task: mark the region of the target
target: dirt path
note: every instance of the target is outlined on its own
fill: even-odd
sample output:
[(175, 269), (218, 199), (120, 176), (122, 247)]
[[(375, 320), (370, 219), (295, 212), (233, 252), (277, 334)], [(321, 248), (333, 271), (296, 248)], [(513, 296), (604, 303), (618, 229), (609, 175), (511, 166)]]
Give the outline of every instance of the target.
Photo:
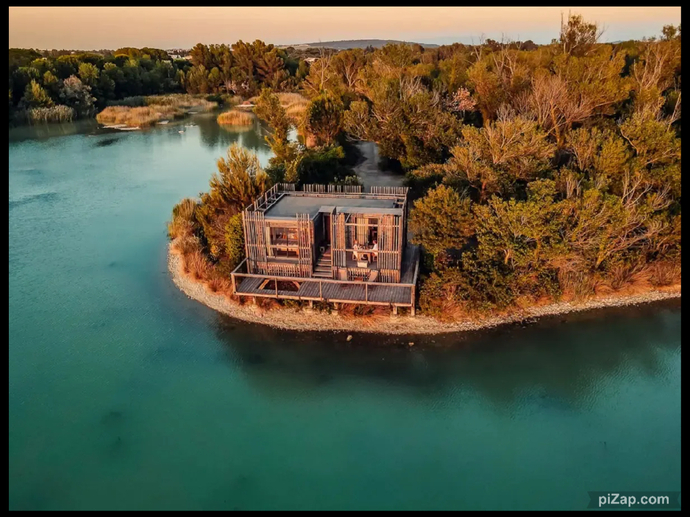
[(365, 188), (367, 188), (373, 185), (379, 186), (383, 185), (388, 186), (403, 186), (404, 175), (387, 171), (379, 170), (378, 164), (379, 158), (378, 146), (374, 142), (364, 141), (356, 144), (364, 157), (364, 161), (354, 167), (354, 169), (359, 177)]

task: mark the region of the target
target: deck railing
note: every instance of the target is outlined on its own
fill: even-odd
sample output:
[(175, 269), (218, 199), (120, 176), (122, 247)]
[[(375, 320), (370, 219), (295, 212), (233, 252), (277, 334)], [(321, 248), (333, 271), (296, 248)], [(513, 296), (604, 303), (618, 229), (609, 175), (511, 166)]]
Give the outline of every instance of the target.
[[(246, 273), (246, 258), (231, 274), (234, 293), (239, 296), (260, 297), (313, 301), (323, 301), (339, 303), (362, 303), (366, 304), (408, 307), (414, 308), (416, 275), (413, 283), (391, 283), (371, 282), (364, 280), (339, 280), (311, 277), (284, 276)], [(279, 283), (293, 283), (299, 287), (295, 290), (278, 289)], [(274, 284), (268, 289), (264, 285)]]

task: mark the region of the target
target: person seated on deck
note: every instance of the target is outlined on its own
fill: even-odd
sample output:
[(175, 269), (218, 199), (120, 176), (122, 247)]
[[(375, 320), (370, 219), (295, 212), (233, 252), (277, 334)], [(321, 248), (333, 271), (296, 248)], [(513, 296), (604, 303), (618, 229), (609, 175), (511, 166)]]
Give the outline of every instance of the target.
[[(354, 250), (359, 250), (360, 248), (360, 247), (357, 240), (354, 240), (353, 247)], [(359, 257), (356, 251), (353, 251), (353, 260), (358, 260), (359, 258)]]
[(372, 260), (376, 260), (377, 262), (377, 255), (378, 245), (377, 240), (373, 240), (372, 253)]

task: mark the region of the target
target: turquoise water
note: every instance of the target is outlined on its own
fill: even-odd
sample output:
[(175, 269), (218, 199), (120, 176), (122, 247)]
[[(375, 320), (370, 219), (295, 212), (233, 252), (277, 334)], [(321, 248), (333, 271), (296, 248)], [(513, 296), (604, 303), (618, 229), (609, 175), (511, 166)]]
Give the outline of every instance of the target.
[(192, 127), (167, 126), (148, 132), (102, 132), (87, 124), (11, 132), (9, 150), (9, 509), (585, 509), (589, 490), (680, 490), (680, 304), (676, 302), (552, 318), (527, 327), (508, 327), (482, 333), (437, 337), (376, 338), (357, 334), (350, 343), (342, 333), (289, 333), (230, 320), (183, 296), (167, 275), (165, 224), (175, 201), (206, 189), (217, 159), (234, 140), (256, 151), (265, 165), (269, 154), (258, 129), (236, 134), (219, 128), (211, 118), (197, 117)]

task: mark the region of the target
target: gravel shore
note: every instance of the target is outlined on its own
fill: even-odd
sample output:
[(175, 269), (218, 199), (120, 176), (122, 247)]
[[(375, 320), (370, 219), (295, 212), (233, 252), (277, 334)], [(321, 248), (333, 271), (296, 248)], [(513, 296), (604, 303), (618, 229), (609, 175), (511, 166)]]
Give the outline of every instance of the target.
[(504, 324), (517, 322), (549, 315), (555, 315), (606, 307), (633, 305), (680, 297), (680, 290), (654, 291), (636, 295), (604, 297), (576, 304), (564, 302), (529, 308), (515, 315), (490, 317), (480, 320), (446, 323), (427, 316), (419, 315), (415, 317), (403, 316), (379, 316), (369, 317), (365, 320), (322, 312), (284, 308), (284, 309), (267, 310), (248, 304), (242, 305), (222, 295), (211, 292), (206, 286), (184, 274), (181, 267), (181, 256), (169, 247), (168, 256), (168, 266), (175, 284), (189, 297), (231, 317), (250, 322), (263, 324), (282, 329), (298, 331), (316, 331), (323, 330), (396, 334), (435, 334), (484, 329)]

